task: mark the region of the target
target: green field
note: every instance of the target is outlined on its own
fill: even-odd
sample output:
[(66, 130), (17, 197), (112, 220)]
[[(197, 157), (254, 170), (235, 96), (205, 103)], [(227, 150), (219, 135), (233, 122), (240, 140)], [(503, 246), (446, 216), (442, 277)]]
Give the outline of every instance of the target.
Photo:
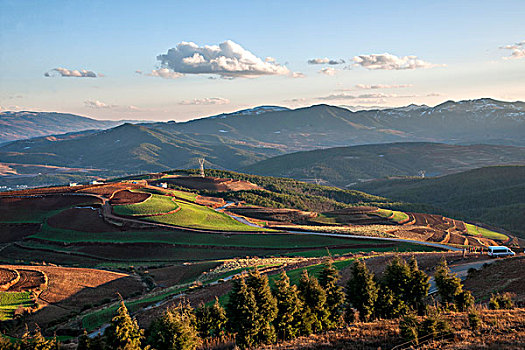
[(0, 321), (8, 320), (13, 318), (16, 310), (20, 307), (33, 307), (37, 305), (32, 297), (30, 292), (0, 292)]
[(116, 205), (112, 207), (114, 213), (118, 215), (135, 216), (154, 215), (167, 213), (177, 209), (178, 205), (174, 201), (172, 197), (164, 196), (163, 195), (151, 194), (151, 197), (142, 202), (133, 204), (121, 205)]
[(466, 223), (467, 232), (472, 235), (485, 237), (486, 238), (505, 241), (509, 238), (506, 235), (496, 232), (480, 227), (470, 224)]
[(183, 191), (179, 190), (170, 189), (168, 190), (164, 189), (142, 188), (141, 191), (144, 192), (155, 194), (164, 195), (167, 193), (169, 193), (177, 197), (191, 202), (195, 202), (197, 195), (196, 193)]
[(159, 223), (191, 228), (200, 229), (222, 231), (268, 231), (264, 229), (256, 227), (249, 226), (239, 222), (223, 213), (217, 212), (207, 207), (195, 204), (179, 201), (176, 202), (182, 208), (177, 212), (165, 215), (145, 218), (146, 220)]
[(398, 211), (394, 211), (386, 209), (377, 209), (379, 210), (375, 213), (381, 217), (385, 218), (389, 218), (393, 221), (398, 223), (405, 222), (409, 219), (409, 217), (406, 213)]

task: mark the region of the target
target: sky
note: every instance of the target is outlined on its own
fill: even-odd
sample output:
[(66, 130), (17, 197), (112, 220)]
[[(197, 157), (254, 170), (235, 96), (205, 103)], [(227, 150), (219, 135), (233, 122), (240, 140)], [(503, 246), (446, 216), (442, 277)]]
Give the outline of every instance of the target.
[(445, 101), (490, 97), (506, 101), (525, 100), (525, 1), (444, 0), (440, 1), (336, 1), (324, 2), (303, 0), (271, 1), (62, 1), (0, 0), (0, 110), (53, 111), (83, 115), (98, 119), (185, 120), (262, 105), (276, 105), (296, 108), (321, 103), (362, 108), (420, 104), (435, 105)]

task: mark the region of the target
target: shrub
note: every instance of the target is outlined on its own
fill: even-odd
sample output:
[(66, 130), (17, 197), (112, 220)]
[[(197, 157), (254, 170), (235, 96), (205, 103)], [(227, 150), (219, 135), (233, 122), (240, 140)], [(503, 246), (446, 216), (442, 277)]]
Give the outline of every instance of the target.
[(418, 324), (419, 322), (417, 318), (414, 314), (408, 314), (403, 317), (400, 321), (399, 325), (401, 336), (407, 341), (412, 341), (416, 344), (418, 344), (419, 333), (418, 328)]
[(474, 331), (478, 331), (481, 327), (482, 323), (482, 320), (479, 313), (474, 309), (470, 311), (468, 315), (468, 319), (470, 328)]

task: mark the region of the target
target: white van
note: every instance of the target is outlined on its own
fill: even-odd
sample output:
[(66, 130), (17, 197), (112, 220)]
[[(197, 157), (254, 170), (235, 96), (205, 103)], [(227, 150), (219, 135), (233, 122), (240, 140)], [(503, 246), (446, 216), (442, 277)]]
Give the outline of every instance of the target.
[(488, 256), (495, 257), (514, 256), (515, 254), (512, 250), (507, 247), (503, 246), (489, 246), (488, 249)]

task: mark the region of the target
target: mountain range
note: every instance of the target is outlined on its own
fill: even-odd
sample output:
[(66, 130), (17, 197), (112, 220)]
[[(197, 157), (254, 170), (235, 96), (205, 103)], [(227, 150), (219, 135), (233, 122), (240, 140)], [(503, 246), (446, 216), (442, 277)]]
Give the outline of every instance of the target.
[[(504, 102), (485, 98), (458, 102), (448, 101), (434, 107), (411, 105), (406, 107), (353, 112), (348, 109), (326, 105), (317, 105), (292, 110), (284, 107), (265, 106), (183, 122), (157, 122), (134, 125), (128, 123), (104, 130), (78, 130), (81, 125), (77, 120), (87, 123), (91, 120), (83, 117), (53, 113), (19, 112), (35, 114), (27, 117), (34, 124), (27, 124), (27, 135), (48, 132), (53, 129), (48, 122), (42, 122), (42, 126), (37, 122), (52, 119), (61, 123), (63, 128), (75, 129), (75, 133), (39, 137), (15, 141), (0, 146), (0, 163), (8, 164), (13, 169), (21, 165), (48, 165), (91, 169), (98, 168), (101, 174), (112, 172), (162, 171), (166, 169), (196, 167), (198, 158), (206, 158), (206, 167), (238, 170), (268, 158), (293, 152), (343, 146), (400, 142), (438, 142), (454, 144), (472, 144), (483, 143), (525, 146), (525, 102)], [(375, 175), (414, 175), (412, 170), (403, 172), (383, 172)], [(414, 168), (432, 173), (431, 167), (418, 165)], [(105, 126), (97, 123), (81, 126), (92, 129)], [(6, 134), (10, 127), (0, 127), (0, 133)], [(479, 165), (492, 165), (496, 157), (487, 162)], [(369, 175), (364, 174), (357, 177), (367, 179)], [(466, 170), (459, 162), (456, 167)], [(511, 163), (517, 160), (508, 158)], [(6, 120), (17, 119), (1, 117)]]

